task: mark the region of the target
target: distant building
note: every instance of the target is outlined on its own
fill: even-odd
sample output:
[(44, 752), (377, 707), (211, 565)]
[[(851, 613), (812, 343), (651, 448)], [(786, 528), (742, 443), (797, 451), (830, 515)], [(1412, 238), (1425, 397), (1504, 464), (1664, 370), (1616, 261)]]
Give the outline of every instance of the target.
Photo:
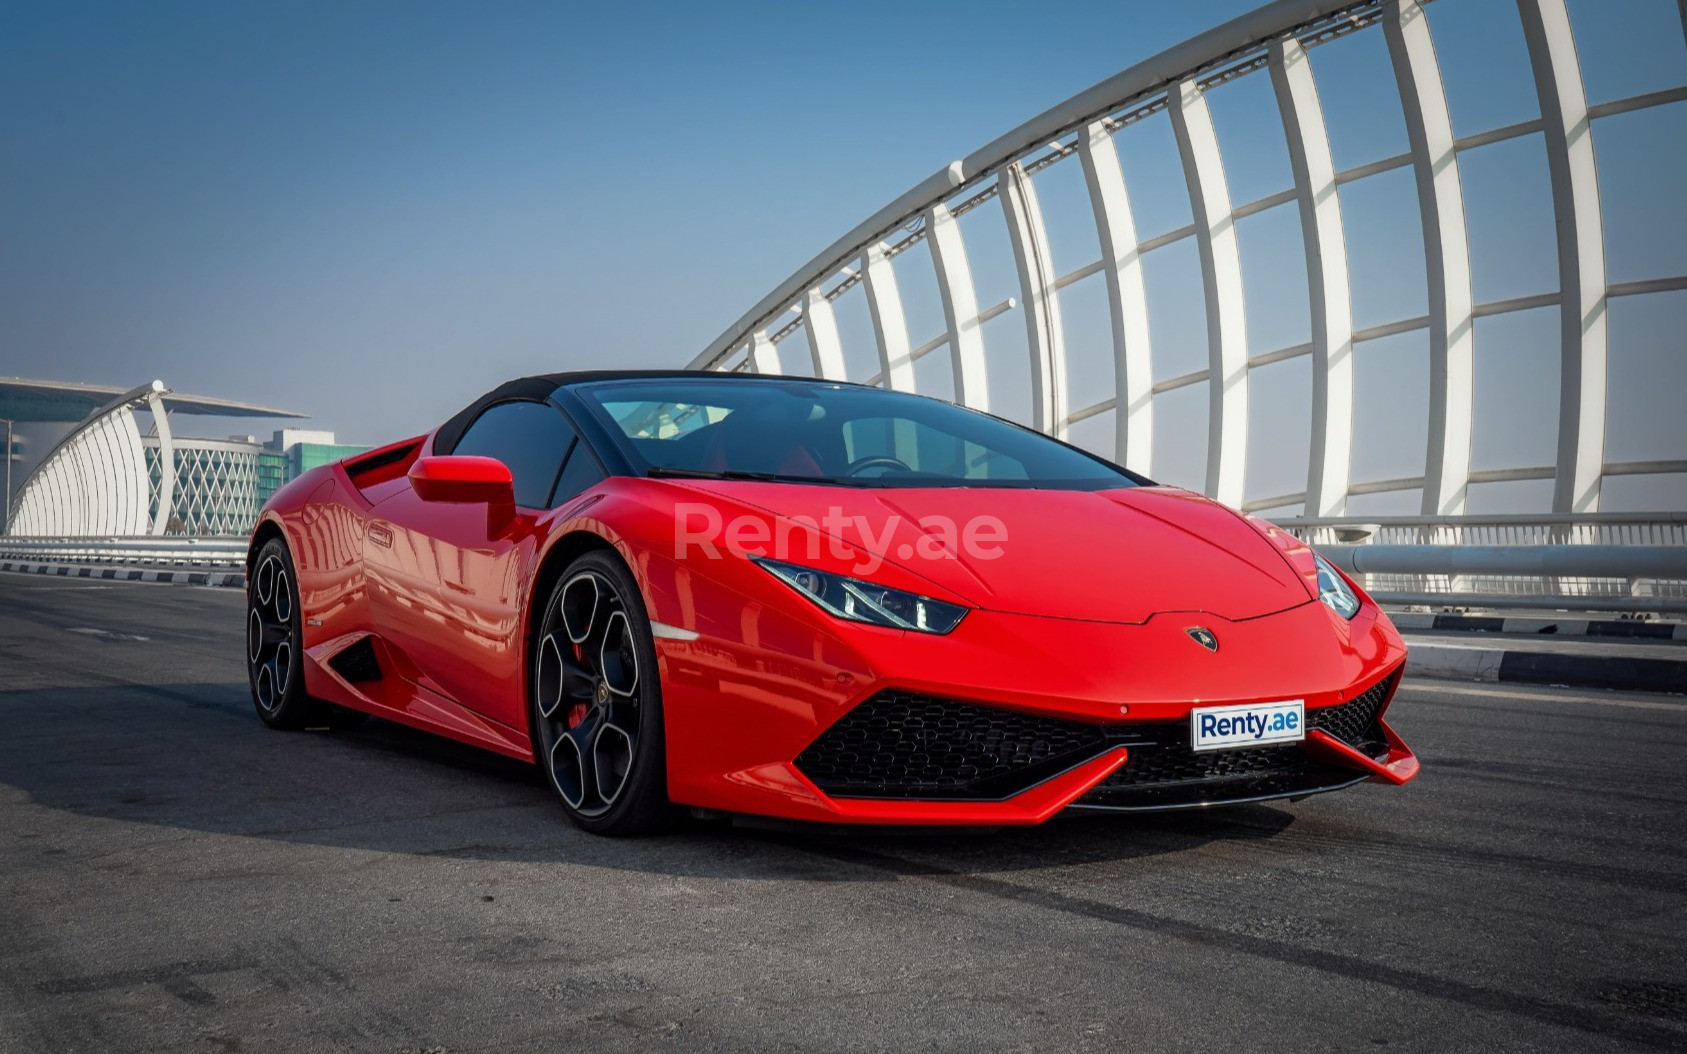
[[(368, 449), (336, 443), (332, 432), (295, 429), (276, 430), (271, 441), (260, 444), (252, 434), (216, 439), (175, 435), (170, 418), (183, 413), (223, 417), (287, 418), (304, 416), (291, 411), (173, 393), (159, 381), (128, 390), (87, 385), (0, 378), (0, 417), (10, 422), (75, 423), (29, 470), (7, 510), (4, 534), (50, 537), (161, 535), (240, 535), (250, 530), (264, 502), (281, 486), (309, 469)], [(144, 430), (135, 413), (148, 415), (151, 425)]]
[(334, 432), (296, 429), (283, 429), (275, 432), (271, 441), (264, 444), (258, 455), (257, 467), (258, 483), (258, 500), (260, 508), (277, 489), (311, 469), (366, 451), (370, 447), (337, 443)]
[[(234, 436), (224, 440), (177, 437), (172, 444), (175, 473), (165, 534), (224, 535), (246, 533), (255, 522), (263, 501), (259, 496), (258, 459), (262, 448), (249, 436)], [(152, 504), (156, 509), (162, 490), (162, 449), (157, 437), (144, 437)]]

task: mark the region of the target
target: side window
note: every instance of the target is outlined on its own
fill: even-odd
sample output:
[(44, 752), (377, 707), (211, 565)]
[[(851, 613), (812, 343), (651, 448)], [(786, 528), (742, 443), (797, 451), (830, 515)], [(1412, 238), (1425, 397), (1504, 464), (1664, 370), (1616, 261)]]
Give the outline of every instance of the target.
[(606, 472), (583, 440), (576, 440), (551, 495), (550, 507), (556, 508), (608, 477)]
[(465, 431), (453, 450), (452, 454), (494, 457), (508, 466), (513, 476), (516, 504), (529, 508), (545, 508), (563, 459), (575, 437), (573, 430), (558, 409), (546, 404), (530, 402), (510, 402), (494, 405), (483, 412)]

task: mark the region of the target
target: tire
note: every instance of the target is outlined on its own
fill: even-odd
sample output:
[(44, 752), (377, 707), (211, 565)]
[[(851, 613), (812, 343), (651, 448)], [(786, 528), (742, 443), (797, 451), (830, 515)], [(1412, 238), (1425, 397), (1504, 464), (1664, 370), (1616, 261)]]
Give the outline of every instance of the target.
[(326, 708), (306, 694), (303, 673), (302, 620), (295, 569), (284, 540), (273, 537), (259, 549), (247, 589), (247, 663), (252, 700), (259, 717), (272, 728), (292, 730), (326, 723)]
[(582, 555), (571, 564), (546, 599), (533, 649), (528, 682), (529, 712), (537, 760), (547, 782), (577, 826), (592, 833), (618, 836), (644, 834), (668, 827), (675, 815), (666, 793), (666, 759), (660, 679), (648, 617), (637, 583), (618, 557), (602, 549)]

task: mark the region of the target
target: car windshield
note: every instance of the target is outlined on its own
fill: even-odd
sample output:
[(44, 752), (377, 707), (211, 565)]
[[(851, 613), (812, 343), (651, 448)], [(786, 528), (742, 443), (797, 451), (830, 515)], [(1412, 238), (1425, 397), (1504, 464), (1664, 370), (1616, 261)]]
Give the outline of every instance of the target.
[(599, 413), (633, 464), (650, 475), (744, 478), (881, 487), (982, 487), (1094, 489), (1126, 487), (1145, 482), (1113, 464), (1031, 430), (939, 400), (869, 387), (793, 380), (655, 378), (588, 383), (574, 389)]

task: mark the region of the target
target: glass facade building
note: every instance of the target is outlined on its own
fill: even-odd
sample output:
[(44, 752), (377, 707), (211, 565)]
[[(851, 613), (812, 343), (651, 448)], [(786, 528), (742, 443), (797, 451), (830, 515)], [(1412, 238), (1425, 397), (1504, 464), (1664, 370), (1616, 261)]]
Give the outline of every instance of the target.
[(257, 454), (258, 508), (282, 486), (310, 470), (368, 450), (367, 446), (337, 443), (332, 432), (285, 429), (276, 432), (270, 441), (262, 445)]

